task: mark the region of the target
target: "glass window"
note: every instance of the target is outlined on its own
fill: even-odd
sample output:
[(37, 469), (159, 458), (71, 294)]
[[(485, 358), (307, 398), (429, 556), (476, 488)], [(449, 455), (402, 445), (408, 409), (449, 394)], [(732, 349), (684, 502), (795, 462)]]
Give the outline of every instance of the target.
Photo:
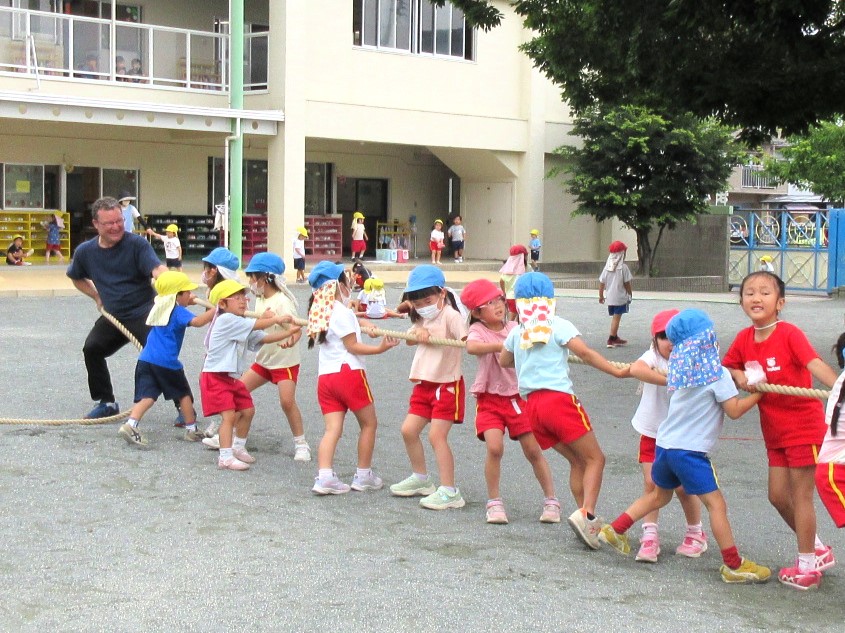
[(325, 163), (310, 163), (305, 164), (305, 215), (321, 215), (332, 212), (331, 197), (331, 183), (332, 165)]
[(443, 8), (435, 7), (435, 53), (439, 55), (450, 55), (451, 19), (451, 6), (446, 4)]
[(245, 214), (267, 214), (268, 178), (268, 162), (263, 160), (246, 160), (244, 163), (245, 174), (244, 183), (244, 196), (243, 205)]
[[(110, 169), (103, 168), (102, 173), (102, 196), (109, 196), (117, 198), (122, 191), (129, 191), (131, 195), (137, 197), (140, 189), (138, 185), (138, 174), (137, 170)], [(132, 203), (140, 209), (138, 200)]]
[(377, 46), (376, 36), (376, 32), (378, 22), (379, 0), (362, 0), (364, 5), (363, 14), (363, 31), (364, 37), (363, 41), (364, 45), (373, 46)]
[(44, 209), (44, 169), (43, 165), (4, 164), (4, 209)]
[(420, 9), (420, 52), (432, 54), (434, 51), (434, 6), (424, 2)]

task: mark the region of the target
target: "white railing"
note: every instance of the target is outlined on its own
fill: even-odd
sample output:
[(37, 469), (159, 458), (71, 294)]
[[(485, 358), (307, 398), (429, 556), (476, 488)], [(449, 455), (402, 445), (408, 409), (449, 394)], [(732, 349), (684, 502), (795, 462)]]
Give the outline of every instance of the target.
[[(79, 80), (94, 80), (199, 90), (223, 91), (229, 89), (225, 61), (228, 57), (229, 39), (227, 35), (195, 30), (108, 20), (4, 7), (0, 7), (0, 73), (20, 73), (34, 75), (38, 78), (65, 78)], [(245, 90), (266, 89), (268, 33), (245, 36)]]
[(777, 185), (768, 178), (762, 175), (762, 170), (761, 166), (751, 165), (749, 166), (742, 166), (741, 183), (741, 188), (764, 189), (775, 189)]

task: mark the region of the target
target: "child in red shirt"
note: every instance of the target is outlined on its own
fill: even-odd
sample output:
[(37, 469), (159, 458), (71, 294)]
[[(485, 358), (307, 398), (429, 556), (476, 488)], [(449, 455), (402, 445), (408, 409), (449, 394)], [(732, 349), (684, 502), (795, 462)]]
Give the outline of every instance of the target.
[[(796, 566), (781, 569), (778, 578), (783, 583), (799, 589), (812, 589), (822, 581), (820, 572), (833, 566), (835, 561), (831, 548), (825, 546), (817, 536), (815, 512), (813, 500), (816, 457), (824, 436), (826, 427), (822, 403), (816, 399), (769, 393), (765, 393), (759, 403), (760, 421), (769, 461), (768, 488), (769, 500), (797, 536), (799, 556)], [(723, 365), (729, 369), (738, 388), (755, 392), (744, 371), (754, 367), (764, 370), (768, 384), (811, 388), (813, 376), (828, 387), (833, 385), (837, 377), (834, 371), (822, 361), (802, 331), (794, 325), (779, 320), (779, 314), (785, 303), (785, 284), (776, 274), (759, 270), (747, 276), (740, 286), (740, 304), (752, 322), (752, 326), (739, 332), (723, 360)]]

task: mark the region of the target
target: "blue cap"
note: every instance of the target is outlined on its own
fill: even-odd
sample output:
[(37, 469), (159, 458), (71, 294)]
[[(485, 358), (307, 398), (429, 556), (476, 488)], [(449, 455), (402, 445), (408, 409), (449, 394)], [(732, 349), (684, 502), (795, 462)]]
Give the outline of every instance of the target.
[(678, 314), (671, 318), (666, 327), (666, 334), (668, 338), (673, 344), (677, 344), (693, 336), (709, 329), (713, 329), (714, 325), (709, 316), (703, 311), (699, 309), (685, 309)]
[(285, 273), (285, 265), (281, 257), (273, 253), (265, 252), (258, 253), (253, 256), (244, 272), (247, 273), (268, 273), (277, 275)]
[(433, 287), (441, 288), (445, 287), (445, 277), (441, 269), (434, 265), (427, 264), (425, 265), (419, 265), (412, 270), (408, 278), (407, 284), (404, 292), (412, 292)]
[(239, 259), (230, 251), (224, 247), (217, 247), (201, 260), (216, 267), (221, 267), (236, 271), (239, 267)]
[(542, 297), (553, 299), (555, 295), (553, 284), (547, 276), (541, 273), (535, 272), (520, 275), (514, 287), (514, 294), (515, 298), (520, 299)]
[(344, 266), (327, 260), (323, 260), (316, 264), (309, 275), (308, 280), (309, 285), (315, 290), (319, 288), (329, 281), (337, 281), (340, 276), (344, 271)]

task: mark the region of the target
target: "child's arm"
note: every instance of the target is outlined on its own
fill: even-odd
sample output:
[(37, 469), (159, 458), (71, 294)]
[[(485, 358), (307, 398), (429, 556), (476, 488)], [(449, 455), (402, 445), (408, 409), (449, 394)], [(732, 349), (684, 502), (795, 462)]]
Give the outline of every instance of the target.
[(156, 233), (153, 229), (147, 227), (146, 232), (147, 234), (160, 240), (163, 240), (163, 236), (160, 234)]
[(177, 248), (178, 248), (178, 259), (181, 260), (182, 260), (183, 254), (181, 244), (181, 242), (180, 242)]
[(743, 369), (738, 369), (728, 368), (728, 369), (738, 390), (753, 392), (755, 391), (754, 386), (749, 386), (747, 383), (747, 378)]
[(600, 304), (604, 304), (605, 302), (604, 292), (605, 288), (605, 284), (602, 282), (600, 282), (599, 287), (599, 299), (598, 299)]
[(504, 348), (503, 347), (499, 355), (499, 365), (504, 368), (511, 368), (515, 367), (514, 357), (514, 353)]
[[(263, 330), (275, 325), (290, 325), (293, 321), (293, 317), (289, 315), (275, 315), (271, 316), (263, 316), (255, 320), (253, 330)], [(282, 337), (275, 340), (279, 340), (286, 337)], [(272, 311), (267, 310), (265, 314)], [(266, 341), (270, 343), (275, 341)]]
[(378, 345), (369, 345), (358, 341), (355, 333), (350, 333), (342, 338), (344, 345), (348, 352), (355, 355), (373, 355), (382, 353), (387, 350), (398, 345), (399, 340), (389, 336), (384, 336)]
[(576, 336), (569, 340), (565, 346), (587, 364), (614, 377), (621, 378), (629, 377), (629, 367), (619, 368), (613, 365), (600, 354), (588, 346), (580, 337)]
[(667, 377), (657, 371), (642, 360), (636, 360), (629, 368), (629, 372), (630, 376), (646, 383), (654, 384), (660, 386), (667, 386)]
[(500, 353), (503, 349), (503, 344), (500, 342), (482, 342), (472, 340), (474, 341), (467, 341), (466, 346), (466, 350), (468, 354), (479, 356), (490, 353)]
[(721, 403), (721, 407), (727, 416), (734, 420), (740, 418), (758, 403), (762, 397), (763, 393), (754, 393), (742, 398), (735, 396)]
[(827, 387), (832, 388), (838, 378), (838, 377), (834, 370), (826, 363), (819, 358), (815, 358), (809, 362), (806, 366), (813, 376)]
[(301, 326), (289, 325), (288, 327), (265, 335), (264, 339), (262, 340), (262, 344), (268, 344), (286, 340), (294, 336), (301, 331)]
[(629, 280), (629, 282), (624, 282), (624, 284), (623, 285), (629, 297), (632, 297), (632, 284)]
[(430, 340), (430, 334), (428, 330), (424, 327), (415, 325), (409, 330), (409, 334), (413, 335), (417, 340), (406, 340), (407, 345), (410, 346), (426, 343)]
[[(203, 327), (211, 322), (214, 316), (215, 309), (208, 309), (202, 314), (195, 317), (187, 324), (191, 327)], [(192, 303), (195, 305), (198, 300), (196, 297)]]

